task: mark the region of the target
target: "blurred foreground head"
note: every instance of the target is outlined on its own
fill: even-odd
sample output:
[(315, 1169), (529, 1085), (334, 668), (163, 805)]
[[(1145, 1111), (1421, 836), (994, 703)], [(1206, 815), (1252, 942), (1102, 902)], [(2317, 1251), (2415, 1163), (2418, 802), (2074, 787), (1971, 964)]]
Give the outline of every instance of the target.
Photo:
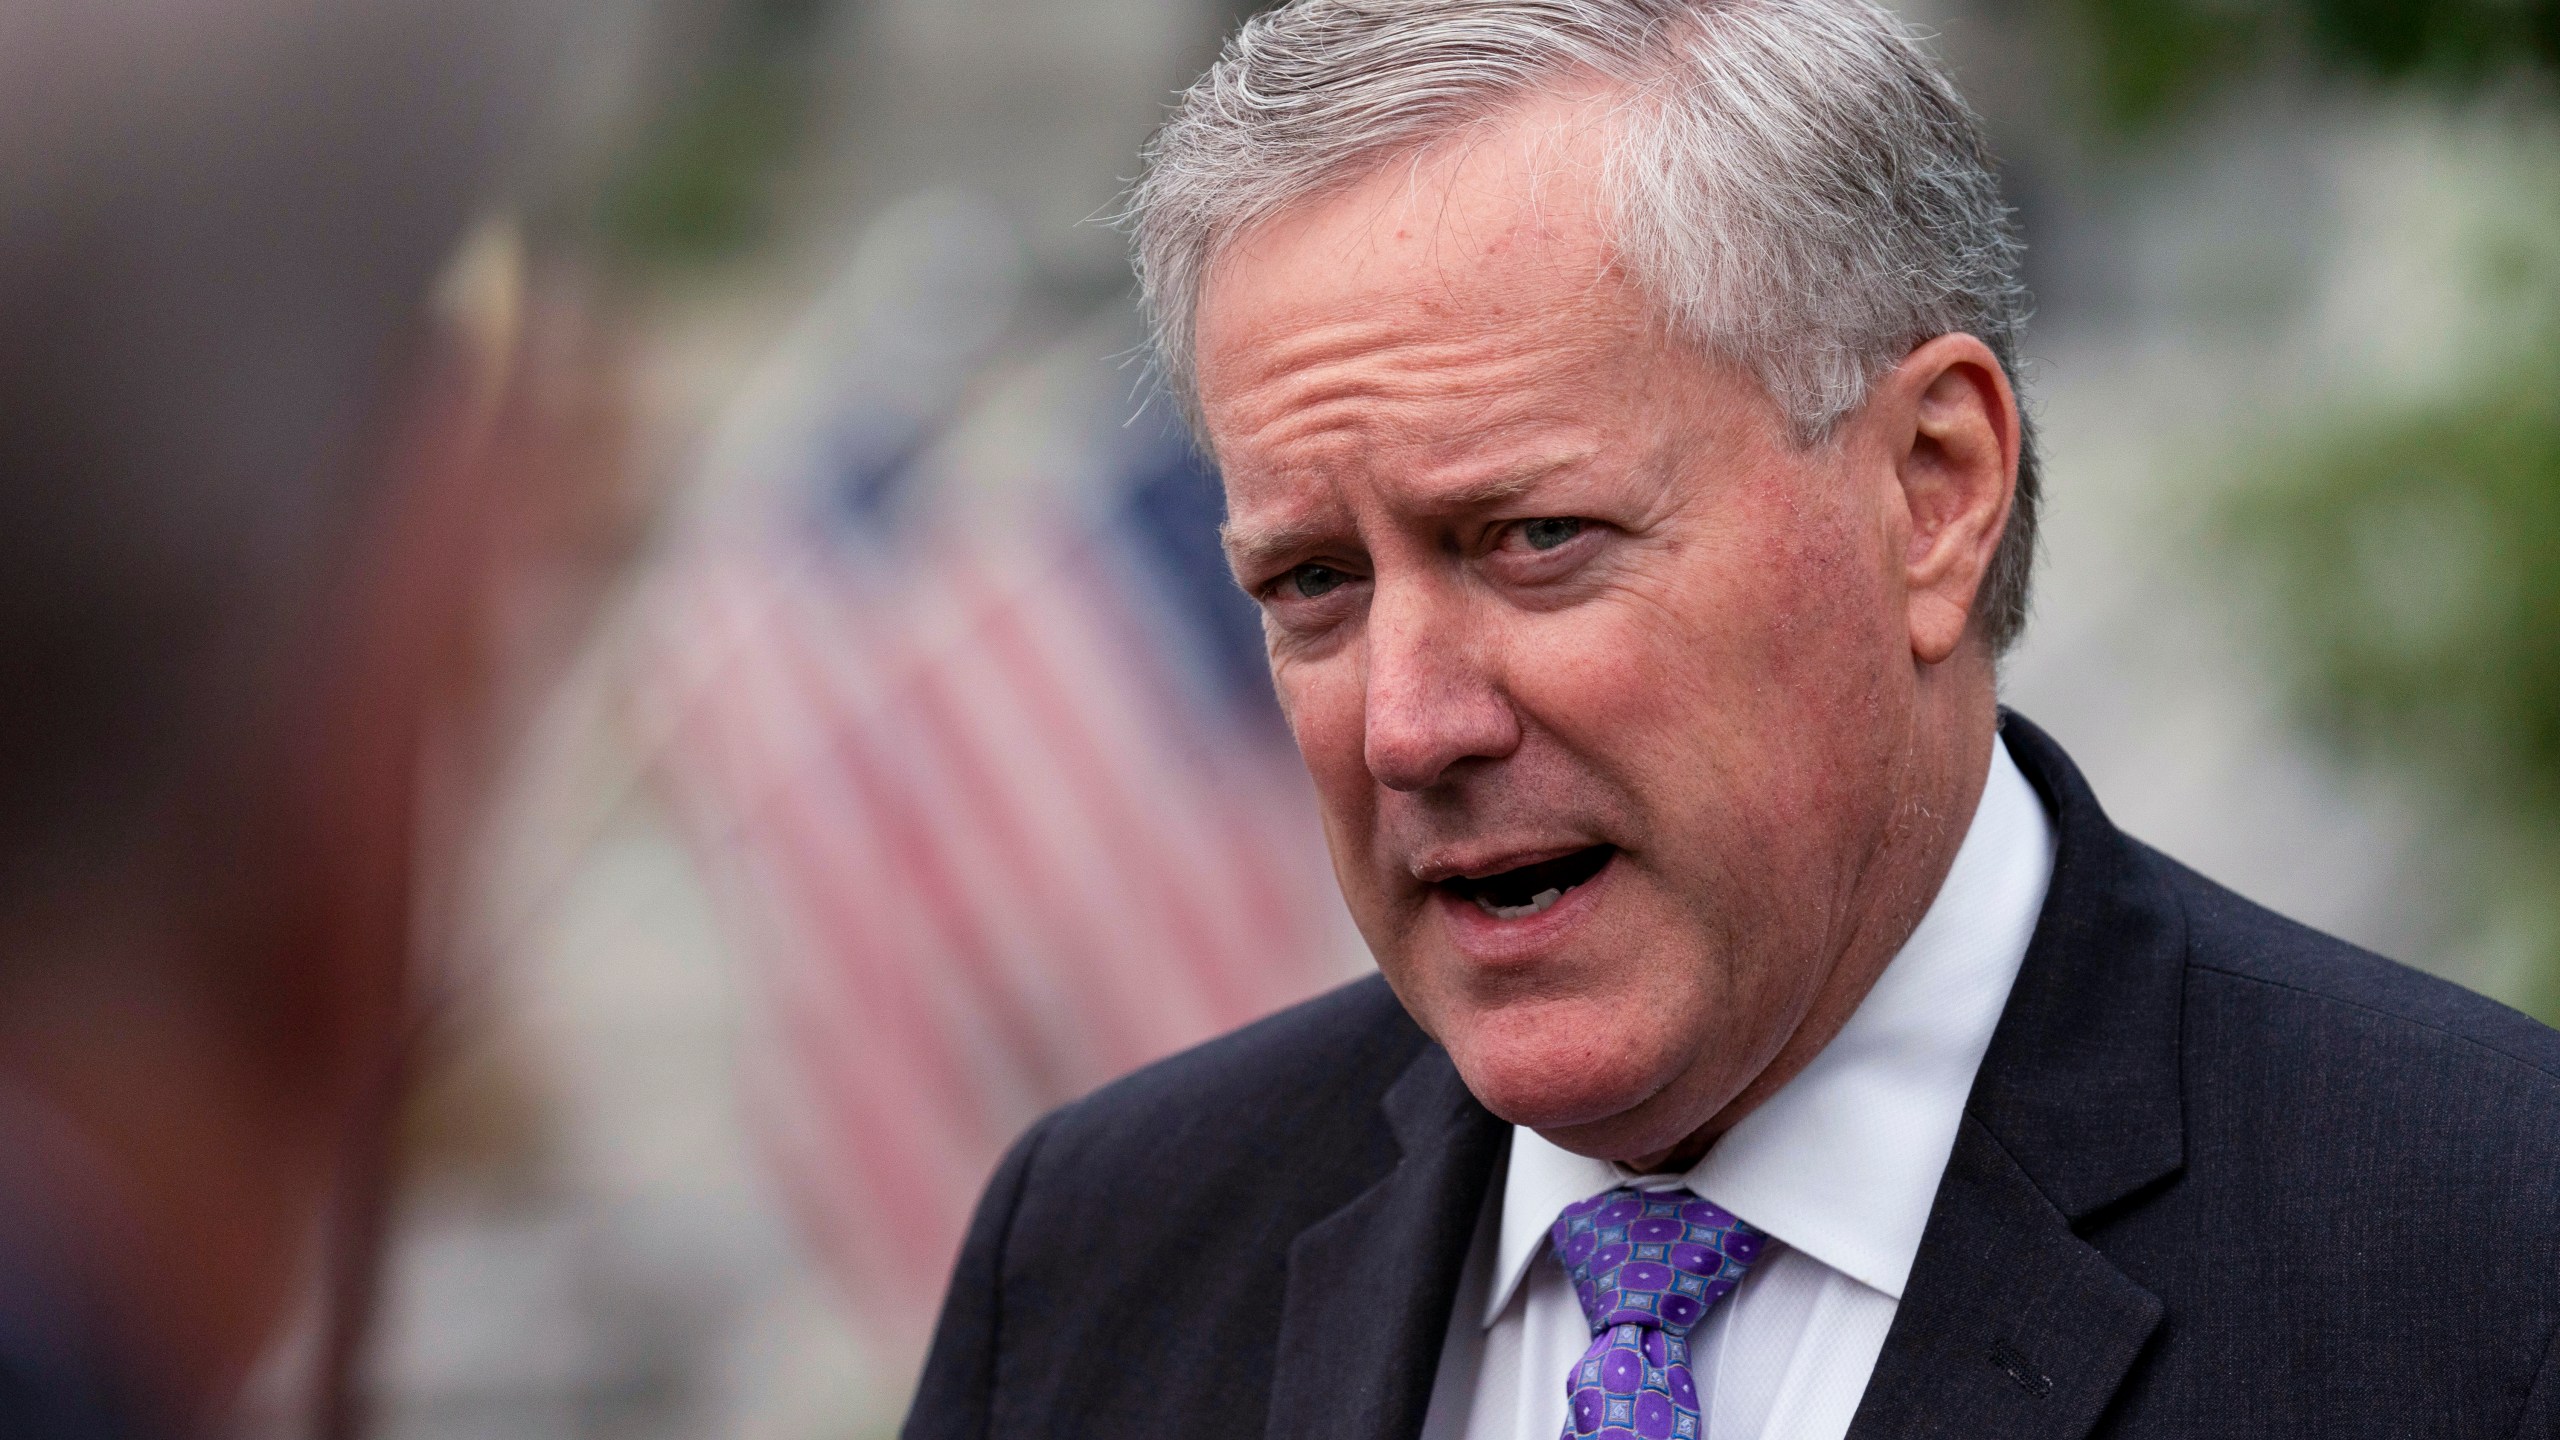
[(358, 1117), (380, 1082), (404, 994), (421, 738), (454, 704), (454, 656), (480, 575), (492, 476), (470, 438), (483, 393), (465, 347), (438, 344), (423, 304), (517, 140), (546, 49), (526, 6), (462, 0), (10, 0), (0, 7), (0, 1273), (0, 1427), (15, 1436), (187, 1428), (222, 1402), (287, 1307)]

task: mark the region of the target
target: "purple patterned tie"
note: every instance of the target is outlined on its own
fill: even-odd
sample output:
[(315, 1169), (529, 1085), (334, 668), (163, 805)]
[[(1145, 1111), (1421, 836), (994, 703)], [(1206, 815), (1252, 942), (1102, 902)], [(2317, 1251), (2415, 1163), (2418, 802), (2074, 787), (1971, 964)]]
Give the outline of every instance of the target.
[(1734, 1289), (1765, 1247), (1765, 1235), (1721, 1208), (1682, 1189), (1655, 1191), (1618, 1188), (1567, 1207), (1550, 1230), (1552, 1244), (1572, 1281), (1595, 1338), (1567, 1380), (1569, 1416), (1562, 1440), (1598, 1436), (1601, 1440), (1702, 1440), (1705, 1425), (1689, 1363), (1688, 1335), (1705, 1313)]

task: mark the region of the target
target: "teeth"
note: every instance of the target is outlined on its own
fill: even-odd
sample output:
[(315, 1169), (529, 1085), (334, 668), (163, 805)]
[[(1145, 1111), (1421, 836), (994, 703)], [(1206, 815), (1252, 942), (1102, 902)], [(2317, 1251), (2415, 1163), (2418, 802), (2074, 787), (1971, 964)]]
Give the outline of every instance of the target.
[(1565, 892), (1560, 888), (1549, 888), (1539, 892), (1524, 904), (1513, 906), (1498, 905), (1480, 897), (1476, 901), (1480, 908), (1498, 919), (1511, 920), (1527, 918), (1542, 913), (1553, 906)]

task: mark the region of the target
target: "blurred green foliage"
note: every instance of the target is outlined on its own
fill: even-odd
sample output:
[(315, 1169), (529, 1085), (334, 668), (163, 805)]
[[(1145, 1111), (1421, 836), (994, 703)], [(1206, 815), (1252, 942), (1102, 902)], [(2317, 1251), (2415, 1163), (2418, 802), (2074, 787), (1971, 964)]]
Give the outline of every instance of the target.
[(2425, 90), (2525, 135), (2492, 198), (2522, 211), (2502, 229), (2483, 212), (2464, 227), (2483, 239), (2464, 278), (2473, 301), (2456, 382), (2438, 391), (2321, 403), (2260, 452), (2226, 520), (2231, 552), (2268, 585), (2285, 677), (2302, 714), (2349, 755), (2416, 781), (2440, 803), (2439, 864), (2470, 933), (2448, 940), (2531, 971), (2509, 997), (2560, 1020), (2560, 97), (2560, 0), (2063, 0), (2090, 45), (2098, 115), (2124, 135), (2171, 119), (2250, 67), (2311, 61), (2375, 84)]
[(2464, 87), (2522, 66), (2560, 72), (2560, 0), (2063, 0), (2088, 43), (2098, 115), (2117, 127), (2138, 127), (2173, 113), (2231, 75), (2286, 54), (2306, 52), (2319, 62), (2391, 81), (2425, 81)]
[(818, 41), (833, 0), (732, 0), (717, 12), (707, 45), (668, 104), (661, 108), (607, 181), (600, 205), (600, 228), (616, 252), (645, 262), (663, 265), (702, 265), (745, 255), (770, 234), (774, 184), (806, 131), (815, 87)]
[[(2374, 411), (2332, 411), (2270, 457), (2258, 482), (2242, 491), (2230, 518), (2240, 553), (2271, 581), (2301, 711), (2346, 752), (2417, 780), (2440, 799), (2449, 847), (2437, 858), (2458, 889), (2476, 947), (2519, 954), (2532, 968), (2518, 999), (2548, 1016), (2560, 1016), (2560, 242), (2502, 278), (2537, 319), (2529, 342), (2481, 362), (2458, 393)], [(2549, 235), (2560, 239), (2560, 205), (2551, 206)]]

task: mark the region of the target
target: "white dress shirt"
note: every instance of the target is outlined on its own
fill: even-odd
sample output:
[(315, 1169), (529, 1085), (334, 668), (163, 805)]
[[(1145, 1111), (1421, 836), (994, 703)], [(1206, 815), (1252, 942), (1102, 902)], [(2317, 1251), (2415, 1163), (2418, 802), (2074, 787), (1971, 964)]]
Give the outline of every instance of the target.
[(2053, 834), (2040, 800), (1998, 741), (1983, 796), (1944, 885), (1914, 932), (1836, 1037), (1794, 1078), (1725, 1134), (1687, 1174), (1647, 1176), (1560, 1149), (1527, 1128), (1516, 1128), (1507, 1171), (1488, 1199), (1457, 1300), (1423, 1432), (1425, 1440), (1558, 1440), (1566, 1422), (1566, 1378), (1592, 1337), (1568, 1278), (1547, 1244), (1547, 1230), (1565, 1205), (1617, 1186), (1686, 1187), (1756, 1226), (1774, 1240), (1738, 1289), (1699, 1323), (1690, 1344), (1708, 1440), (1832, 1440), (1845, 1434), (1893, 1319), (1957, 1130), (1961, 1111), (2030, 939), (2052, 870)]

